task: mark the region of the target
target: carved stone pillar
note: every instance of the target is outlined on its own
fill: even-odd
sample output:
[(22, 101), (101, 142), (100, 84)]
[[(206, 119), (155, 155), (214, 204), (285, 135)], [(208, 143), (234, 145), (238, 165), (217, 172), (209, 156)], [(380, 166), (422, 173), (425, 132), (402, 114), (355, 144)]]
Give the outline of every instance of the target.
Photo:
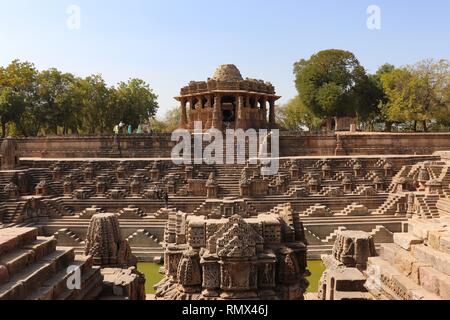
[(242, 96), (238, 96), (237, 99), (238, 104), (237, 107), (237, 116), (235, 129), (245, 129), (244, 109), (244, 97)]
[(270, 110), (269, 113), (269, 123), (270, 127), (275, 127), (275, 101), (272, 97), (269, 101)]
[(212, 127), (213, 108), (212, 98), (211, 95), (207, 95), (206, 98), (207, 99), (205, 107), (206, 107), (207, 111), (207, 120), (205, 125), (204, 128), (206, 130)]
[(266, 97), (262, 97), (260, 102), (261, 104), (261, 125), (263, 128), (267, 127), (267, 99)]
[(101, 213), (95, 215), (92, 217), (87, 231), (85, 249), (85, 254), (92, 256), (94, 265), (105, 267), (114, 267), (127, 268), (131, 266), (136, 266), (137, 262), (136, 258), (132, 253), (128, 242), (122, 236), (118, 216), (115, 214)]
[(246, 95), (246, 99), (245, 106), (247, 108), (251, 108), (250, 95)]
[(220, 95), (216, 95), (214, 98), (214, 106), (213, 111), (212, 124), (211, 128), (213, 129), (217, 129), (221, 130), (222, 129), (221, 120), (221, 108), (222, 110), (221, 101), (221, 97)]
[(190, 108), (188, 116), (188, 128), (189, 130), (193, 130), (194, 128), (194, 121), (195, 121), (194, 117), (195, 111), (194, 100), (191, 96), (191, 98), (189, 98), (189, 108)]
[(182, 101), (181, 99), (181, 109), (180, 124), (180, 128), (184, 129), (187, 128), (188, 123), (186, 105), (187, 101), (183, 99)]
[(208, 257), (209, 258), (202, 258), (201, 262), (202, 266), (203, 281), (202, 286), (203, 290), (202, 294), (206, 297), (219, 297), (220, 279), (220, 267), (216, 260)]

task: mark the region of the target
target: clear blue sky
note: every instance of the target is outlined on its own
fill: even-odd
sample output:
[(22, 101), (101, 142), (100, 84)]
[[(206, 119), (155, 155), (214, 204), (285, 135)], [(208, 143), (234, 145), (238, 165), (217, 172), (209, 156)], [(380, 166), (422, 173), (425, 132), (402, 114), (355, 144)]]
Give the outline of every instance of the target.
[[(243, 76), (271, 81), (285, 102), (297, 94), (293, 83), (292, 64), (322, 49), (334, 48), (350, 50), (356, 54), (362, 64), (371, 72), (385, 62), (401, 65), (413, 63), (424, 58), (450, 58), (450, 1), (442, 0), (415, 1), (399, 0), (317, 0), (313, 1), (291, 0), (126, 0), (0, 0), (0, 65), (6, 65), (15, 58), (34, 62), (39, 69), (54, 67), (83, 76), (100, 72), (110, 85), (134, 76), (146, 80), (159, 95), (160, 115), (177, 103), (171, 98), (178, 94), (180, 88), (191, 80), (206, 80), (219, 64), (234, 63), (239, 67)], [(379, 5), (381, 12), (381, 30), (369, 30), (366, 25), (368, 5)], [(72, 31), (65, 25), (69, 16), (66, 11), (69, 5), (78, 5), (81, 10), (81, 29)]]

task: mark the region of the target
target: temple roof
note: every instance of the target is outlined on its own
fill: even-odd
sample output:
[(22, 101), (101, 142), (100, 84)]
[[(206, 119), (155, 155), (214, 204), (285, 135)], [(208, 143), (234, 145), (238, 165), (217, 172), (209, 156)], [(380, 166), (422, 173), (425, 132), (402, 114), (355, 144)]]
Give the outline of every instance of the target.
[(226, 64), (219, 66), (216, 70), (212, 78), (213, 80), (220, 81), (240, 81), (244, 80), (239, 70), (235, 65), (231, 64)]
[(217, 68), (213, 76), (205, 81), (190, 81), (188, 85), (181, 88), (179, 96), (174, 98), (180, 102), (180, 99), (193, 96), (216, 93), (224, 94), (229, 93), (249, 93), (279, 99), (280, 97), (276, 95), (275, 88), (271, 83), (260, 80), (248, 78), (243, 78), (238, 68), (232, 64), (224, 64)]

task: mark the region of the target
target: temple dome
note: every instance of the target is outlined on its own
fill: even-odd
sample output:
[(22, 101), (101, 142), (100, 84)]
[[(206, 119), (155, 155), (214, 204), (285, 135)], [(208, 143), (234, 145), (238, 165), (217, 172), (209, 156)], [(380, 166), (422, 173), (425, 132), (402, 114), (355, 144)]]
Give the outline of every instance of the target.
[(241, 81), (244, 79), (243, 78), (239, 70), (235, 65), (231, 64), (226, 64), (218, 67), (215, 72), (212, 78), (213, 80), (220, 81)]

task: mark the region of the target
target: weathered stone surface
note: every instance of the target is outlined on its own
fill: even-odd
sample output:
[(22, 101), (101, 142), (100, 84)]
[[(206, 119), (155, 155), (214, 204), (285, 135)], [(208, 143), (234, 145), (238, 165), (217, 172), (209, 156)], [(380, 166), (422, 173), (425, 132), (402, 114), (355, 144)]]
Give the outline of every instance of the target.
[(145, 300), (146, 297), (145, 292), (145, 279), (143, 274), (139, 272), (133, 267), (127, 269), (107, 268), (102, 269), (101, 272), (104, 278), (104, 283), (101, 299), (117, 299), (117, 298), (129, 300)]
[[(302, 299), (308, 283), (305, 279), (306, 273), (306, 248), (303, 227), (290, 210), (281, 210), (280, 213), (265, 214), (245, 219), (238, 215), (220, 219), (212, 219), (184, 214), (172, 214), (166, 229), (166, 249), (164, 258), (166, 277), (157, 287), (156, 299), (273, 299), (295, 300)], [(170, 224), (174, 219), (178, 220), (175, 225)], [(179, 230), (171, 237), (172, 230)], [(181, 234), (184, 229), (188, 234)]]
[[(0, 254), (0, 300), (69, 300), (96, 299), (101, 291), (102, 279), (99, 268), (92, 268), (91, 258), (75, 256), (73, 248), (57, 247), (55, 238), (37, 237), (38, 230), (34, 228), (9, 228), (0, 230), (0, 239), (8, 238), (7, 246), (3, 246), (3, 250)], [(82, 281), (80, 289), (73, 289), (68, 286), (68, 280), (70, 275), (67, 271), (68, 266), (74, 266), (79, 268)]]
[(338, 231), (332, 254), (334, 258), (341, 262), (348, 267), (355, 267), (359, 269), (365, 269), (368, 258), (376, 255), (375, 246), (372, 236), (366, 232), (358, 231), (351, 231), (348, 230), (344, 231)]
[(418, 238), (411, 234), (407, 233), (395, 233), (394, 236), (394, 243), (406, 250), (410, 250), (412, 245), (415, 245), (423, 243), (423, 240)]
[(416, 259), (421, 261), (430, 265), (437, 270), (447, 275), (450, 275), (450, 255), (441, 252), (426, 246), (422, 245), (412, 247), (412, 253)]
[(117, 214), (101, 213), (101, 214), (97, 214), (92, 217), (88, 230), (86, 241), (85, 254), (93, 257), (94, 264), (104, 267), (116, 267), (127, 268), (130, 266), (136, 266), (137, 260), (132, 254), (129, 244), (122, 236), (118, 216)]

